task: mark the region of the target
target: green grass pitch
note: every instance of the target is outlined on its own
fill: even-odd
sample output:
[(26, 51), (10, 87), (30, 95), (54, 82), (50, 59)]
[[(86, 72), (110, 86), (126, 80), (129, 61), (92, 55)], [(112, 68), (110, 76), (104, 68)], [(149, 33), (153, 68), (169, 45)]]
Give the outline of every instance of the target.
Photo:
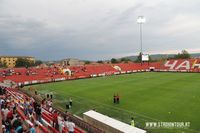
[[(87, 111), (91, 109), (95, 109), (99, 112), (117, 119), (130, 124), (131, 117), (133, 116), (136, 122), (136, 126), (144, 129), (145, 125), (145, 122), (190, 122), (190, 129), (168, 129), (164, 128), (152, 129), (145, 129), (149, 132), (158, 133), (191, 133), (200, 132), (200, 74), (196, 73), (162, 73), (149, 72), (145, 73), (138, 73), (105, 77), (67, 81), (54, 83), (34, 85), (34, 88), (38, 89), (39, 93), (44, 94), (52, 91), (55, 97), (54, 105), (65, 110), (65, 104), (71, 96), (73, 100), (73, 107), (69, 111), (76, 115), (82, 116), (82, 113)], [(120, 96), (120, 104), (113, 104), (113, 97), (114, 93), (118, 93)]]

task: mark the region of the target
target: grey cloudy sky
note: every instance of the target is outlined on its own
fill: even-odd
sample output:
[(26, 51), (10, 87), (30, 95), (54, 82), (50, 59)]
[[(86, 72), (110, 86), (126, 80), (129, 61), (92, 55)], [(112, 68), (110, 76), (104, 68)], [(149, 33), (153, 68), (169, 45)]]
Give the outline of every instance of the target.
[(0, 55), (27, 55), (34, 56), (39, 59), (46, 60), (62, 59), (70, 57), (84, 59), (97, 60), (115, 58), (129, 55), (138, 54), (140, 49), (139, 44), (139, 27), (136, 20), (139, 15), (144, 15), (147, 21), (144, 25), (143, 31), (144, 41), (144, 53), (173, 53), (186, 48), (189, 52), (200, 52), (200, 0), (0, 0)]

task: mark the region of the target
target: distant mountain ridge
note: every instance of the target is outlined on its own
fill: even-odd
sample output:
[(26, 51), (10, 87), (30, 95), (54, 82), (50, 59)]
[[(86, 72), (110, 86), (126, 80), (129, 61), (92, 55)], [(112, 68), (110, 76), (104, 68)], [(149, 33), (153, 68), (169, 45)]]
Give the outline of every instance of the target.
[[(169, 58), (170, 57), (171, 58), (175, 56), (177, 54), (154, 54), (150, 55), (150, 56), (152, 60), (157, 60), (165, 58)], [(137, 59), (138, 55), (134, 55), (136, 56), (127, 56), (122, 58), (127, 58), (133, 61), (135, 61)], [(200, 53), (192, 53), (190, 54), (192, 58), (198, 58), (199, 57), (200, 59)]]

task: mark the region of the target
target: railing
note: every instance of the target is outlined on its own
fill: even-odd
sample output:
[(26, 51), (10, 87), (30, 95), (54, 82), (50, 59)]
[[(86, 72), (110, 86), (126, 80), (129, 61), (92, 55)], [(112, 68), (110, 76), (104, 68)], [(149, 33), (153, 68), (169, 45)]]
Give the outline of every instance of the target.
[(0, 109), (0, 133), (2, 133), (2, 117), (1, 106)]
[[(69, 114), (70, 119), (79, 127), (89, 133), (104, 133), (104, 131), (95, 127), (92, 125), (82, 120), (82, 119), (75, 116), (71, 114), (70, 116)], [(36, 95), (28, 93), (27, 92), (23, 90), (18, 90), (20, 91), (31, 97), (33, 97), (37, 102), (41, 102), (42, 100), (42, 98)], [(53, 108), (56, 110), (60, 112), (63, 117), (65, 115), (62, 110), (61, 110), (57, 108)]]

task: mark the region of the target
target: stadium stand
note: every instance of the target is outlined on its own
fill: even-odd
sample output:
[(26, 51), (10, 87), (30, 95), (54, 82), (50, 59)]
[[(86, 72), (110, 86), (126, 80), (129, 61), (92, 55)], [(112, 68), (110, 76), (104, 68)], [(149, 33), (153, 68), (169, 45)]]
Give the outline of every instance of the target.
[[(16, 118), (16, 117), (20, 119), (20, 124), (17, 126), (21, 126), (24, 132), (25, 131), (30, 130), (34, 128), (35, 131), (38, 126), (39, 128), (39, 132), (50, 133), (59, 133), (59, 128), (58, 128), (53, 124), (55, 121), (54, 116), (53, 118), (53, 113), (57, 113), (58, 114), (63, 113), (56, 110), (52, 110), (54, 111), (50, 112), (46, 104), (41, 104), (41, 122), (38, 118), (37, 109), (40, 105), (32, 98), (31, 98), (25, 94), (20, 92), (16, 89), (4, 87), (1, 88), (7, 89), (6, 90), (3, 97), (1, 97), (1, 107), (4, 109), (1, 109), (1, 113), (3, 116), (3, 126), (0, 125), (2, 127), (6, 126), (5, 127), (7, 131), (10, 131), (17, 130), (17, 127), (13, 127), (13, 123), (12, 125), (10, 121), (11, 121)], [(89, 128), (88, 131), (99, 133), (103, 132), (99, 129), (93, 127), (89, 124), (80, 120), (76, 120), (78, 119), (73, 116), (74, 115), (68, 114), (68, 119), (70, 119), (78, 125), (82, 124), (83, 127)], [(64, 119), (65, 115), (63, 114), (60, 118), (60, 120), (57, 116), (57, 120), (61, 128), (60, 132), (64, 133), (68, 132), (68, 130), (65, 124), (66, 123), (67, 123), (66, 119), (64, 122)], [(85, 133), (85, 131), (77, 126), (76, 126), (74, 130), (74, 133)], [(30, 107), (33, 108), (33, 113), (31, 117), (29, 113), (26, 113), (28, 112)], [(11, 119), (7, 117), (10, 111), (14, 113), (11, 114)], [(6, 125), (10, 124), (9, 125), (9, 126)]]
[[(178, 60), (168, 60), (164, 62), (163, 61), (150, 63), (142, 63), (142, 65), (139, 63), (129, 63), (107, 64), (88, 65), (78, 66), (62, 67), (58, 66), (56, 67), (54, 66), (38, 68), (21, 68), (5, 69), (1, 69), (0, 72), (0, 82), (10, 81), (14, 84), (16, 83), (18, 86), (25, 85), (41, 83), (52, 82), (66, 80), (85, 78), (88, 78), (100, 76), (105, 76), (117, 74), (121, 74), (128, 73), (146, 71), (150, 71), (150, 68), (153, 68), (154, 71), (159, 71), (180, 72), (200, 72), (200, 59), (191, 59), (185, 60), (182, 59)], [(66, 69), (70, 70), (71, 74), (65, 73), (61, 70), (63, 70)]]
[[(19, 87), (23, 87), (25, 85), (36, 84), (40, 83), (53, 82), (67, 80), (71, 80), (83, 78), (89, 78), (103, 76), (107, 76), (117, 74), (123, 74), (127, 73), (152, 71), (165, 72), (200, 72), (200, 59), (190, 59), (186, 60), (180, 59), (182, 60), (171, 60), (149, 63), (142, 63), (144, 64), (136, 63), (127, 63), (109, 64), (87, 65), (80, 66), (60, 67), (61, 66), (56, 67), (54, 66), (38, 68), (35, 67), (31, 68), (24, 68), (2, 69), (0, 71), (0, 82), (6, 84), (11, 87), (0, 86), (1, 90), (1, 96), (0, 107), (1, 113), (0, 117), (3, 121), (3, 123), (0, 123), (0, 127), (2, 127), (2, 133), (5, 129), (8, 130), (17, 130), (17, 127), (13, 127), (10, 121), (20, 118), (19, 121), (19, 128), (25, 130), (37, 130), (42, 133), (42, 132), (47, 133), (51, 132), (55, 133), (59, 133), (59, 129), (54, 125), (55, 121), (52, 110), (44, 103), (41, 107), (41, 116), (42, 122), (39, 118), (34, 103), (38, 102), (37, 97), (31, 98), (27, 95), (21, 92), (20, 92), (15, 88)], [(72, 121), (77, 125), (75, 129), (75, 133), (84, 133), (85, 131), (90, 132), (101, 133), (103, 131), (80, 119), (70, 114), (69, 116)], [(64, 125), (65, 122), (63, 116), (59, 125), (62, 127), (62, 132), (67, 132), (67, 129)], [(33, 108), (33, 117), (29, 117), (27, 114), (27, 110)], [(58, 110), (55, 110), (64, 116), (67, 115)], [(64, 69), (69, 71), (63, 71)], [(10, 116), (7, 119), (7, 115)], [(39, 108), (39, 105), (36, 106)], [(70, 70), (70, 74), (68, 73)]]

